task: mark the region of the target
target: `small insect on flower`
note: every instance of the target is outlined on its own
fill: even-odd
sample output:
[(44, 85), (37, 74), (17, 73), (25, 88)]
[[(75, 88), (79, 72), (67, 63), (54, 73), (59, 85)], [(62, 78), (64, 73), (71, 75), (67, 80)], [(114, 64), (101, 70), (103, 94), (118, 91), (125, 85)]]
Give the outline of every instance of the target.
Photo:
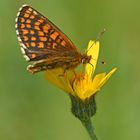
[(64, 71), (68, 70), (69, 69), (73, 69), (82, 63), (84, 64), (89, 63), (90, 59), (91, 61), (91, 56), (89, 56), (85, 54), (81, 54), (77, 49), (70, 39), (57, 27), (48, 19), (31, 7), (27, 5), (23, 5), (19, 10), (17, 14), (16, 21), (16, 31), (19, 43), (20, 43), (21, 49), (22, 52), (26, 60), (32, 62), (32, 64), (27, 67), (27, 70), (32, 73), (34, 73), (49, 69), (59, 68), (60, 67), (64, 69)]

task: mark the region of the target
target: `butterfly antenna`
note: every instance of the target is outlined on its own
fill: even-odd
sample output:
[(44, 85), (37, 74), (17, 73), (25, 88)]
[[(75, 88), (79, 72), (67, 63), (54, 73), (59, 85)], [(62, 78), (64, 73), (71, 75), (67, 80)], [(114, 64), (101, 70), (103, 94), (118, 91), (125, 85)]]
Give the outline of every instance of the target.
[(102, 64), (105, 65), (107, 64), (106, 61), (101, 61)]
[(98, 61), (97, 60), (91, 57), (91, 59), (93, 59), (94, 61)]
[[(106, 65), (107, 64), (106, 61), (102, 60), (104, 61), (99, 61), (101, 64)], [(97, 59), (91, 58), (92, 60), (97, 61)], [(89, 64), (93, 66), (90, 62)]]
[(106, 31), (105, 27), (101, 32), (99, 32), (97, 37), (95, 41), (95, 42), (99, 40), (100, 40), (101, 37)]
[(99, 32), (97, 37), (96, 38), (94, 43), (90, 46), (86, 52), (88, 52), (97, 41), (100, 40), (101, 36), (105, 33), (106, 29), (105, 28), (100, 32)]
[[(105, 28), (100, 32), (99, 32), (97, 37), (93, 44), (90, 46), (86, 52), (88, 52), (99, 39), (100, 41), (101, 36), (105, 33), (106, 29)], [(105, 61), (101, 61), (101, 62), (104, 66), (106, 63)], [(92, 63), (91, 65), (90, 61), (89, 64), (93, 67), (94, 67)], [(92, 60), (97, 61), (96, 59), (92, 58), (90, 59), (94, 59)]]

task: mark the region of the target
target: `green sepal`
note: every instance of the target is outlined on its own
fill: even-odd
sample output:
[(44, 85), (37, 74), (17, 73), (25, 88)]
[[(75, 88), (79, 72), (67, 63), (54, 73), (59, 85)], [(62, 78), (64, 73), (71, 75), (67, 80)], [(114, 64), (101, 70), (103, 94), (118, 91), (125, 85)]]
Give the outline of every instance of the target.
[(71, 110), (72, 112), (75, 116), (76, 117), (82, 121), (85, 121), (90, 119), (96, 112), (96, 103), (93, 95), (92, 97), (91, 97), (84, 100), (84, 101), (77, 97), (75, 97), (71, 95), (70, 96), (72, 105)]

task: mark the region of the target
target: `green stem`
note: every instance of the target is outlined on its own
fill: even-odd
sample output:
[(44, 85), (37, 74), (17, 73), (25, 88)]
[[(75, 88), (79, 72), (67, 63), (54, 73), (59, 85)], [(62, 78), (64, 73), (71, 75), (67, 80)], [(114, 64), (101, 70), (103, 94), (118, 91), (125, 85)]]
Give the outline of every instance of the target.
[(71, 110), (72, 112), (75, 116), (76, 117), (81, 121), (84, 127), (85, 127), (87, 131), (90, 136), (91, 140), (97, 140), (96, 135), (95, 136), (91, 120), (90, 118), (96, 113), (96, 103), (93, 95), (92, 97), (91, 97), (85, 100), (84, 101), (79, 98), (73, 96), (69, 96), (71, 97), (72, 106)]
[(85, 121), (82, 121), (83, 126), (85, 127), (91, 139), (92, 140), (97, 140), (97, 138), (94, 132), (94, 129), (91, 122), (91, 119), (89, 119)]

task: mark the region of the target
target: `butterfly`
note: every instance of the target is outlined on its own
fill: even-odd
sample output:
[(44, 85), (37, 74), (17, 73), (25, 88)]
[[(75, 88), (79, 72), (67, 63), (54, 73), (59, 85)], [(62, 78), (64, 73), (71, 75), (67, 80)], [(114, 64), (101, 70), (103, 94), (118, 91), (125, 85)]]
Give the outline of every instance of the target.
[(84, 64), (89, 63), (91, 56), (87, 56), (86, 54), (81, 54), (76, 47), (68, 37), (57, 27), (48, 19), (38, 12), (38, 11), (31, 7), (27, 5), (23, 5), (19, 10), (17, 14), (16, 21), (16, 25), (15, 25), (17, 37), (20, 44), (22, 53), (25, 59), (31, 63), (27, 68), (28, 71), (32, 73), (36, 73), (44, 70), (51, 69), (60, 68), (60, 67), (64, 69), (64, 71), (76, 68), (79, 64), (83, 63)]

